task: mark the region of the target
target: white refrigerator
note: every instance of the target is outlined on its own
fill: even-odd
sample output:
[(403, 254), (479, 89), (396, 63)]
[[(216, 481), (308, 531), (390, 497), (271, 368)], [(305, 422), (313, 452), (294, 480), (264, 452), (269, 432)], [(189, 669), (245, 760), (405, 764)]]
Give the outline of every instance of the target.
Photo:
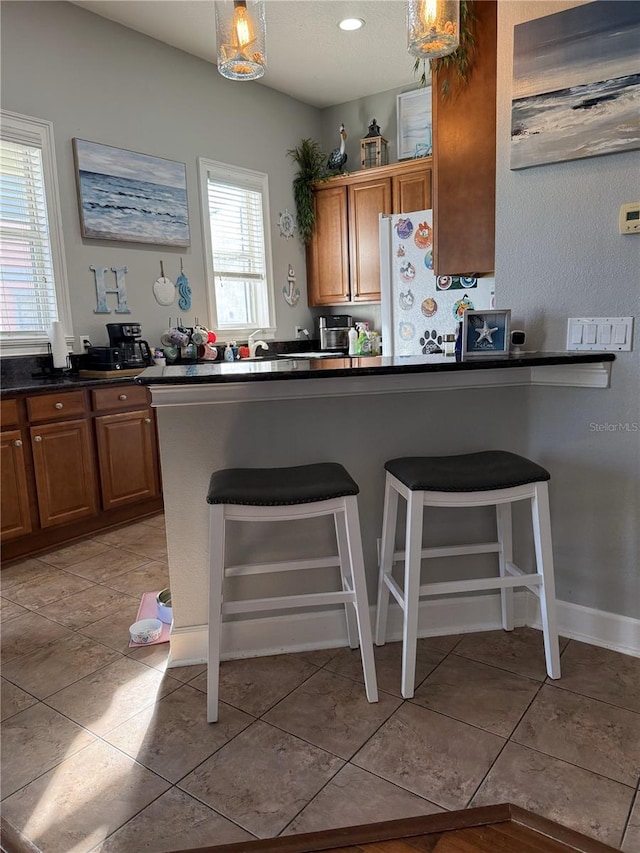
[(432, 254), (433, 222), (431, 209), (406, 213), (380, 216), (381, 300), (382, 354), (396, 356), (440, 354), (444, 349), (444, 334), (454, 334), (466, 307), (478, 310), (495, 308), (495, 281), (494, 277), (436, 276), (433, 272)]

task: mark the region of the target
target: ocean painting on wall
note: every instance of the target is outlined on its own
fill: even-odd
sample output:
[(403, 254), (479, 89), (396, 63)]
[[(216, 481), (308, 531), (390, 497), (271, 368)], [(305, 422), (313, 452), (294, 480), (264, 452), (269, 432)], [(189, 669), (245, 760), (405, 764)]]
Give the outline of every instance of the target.
[(190, 245), (186, 184), (186, 166), (181, 163), (74, 138), (73, 143), (80, 212), (82, 237), (183, 247)]
[(640, 149), (640, 3), (626, 0), (598, 0), (514, 26), (512, 113), (511, 126), (511, 169), (522, 169), (527, 167), (626, 151)]

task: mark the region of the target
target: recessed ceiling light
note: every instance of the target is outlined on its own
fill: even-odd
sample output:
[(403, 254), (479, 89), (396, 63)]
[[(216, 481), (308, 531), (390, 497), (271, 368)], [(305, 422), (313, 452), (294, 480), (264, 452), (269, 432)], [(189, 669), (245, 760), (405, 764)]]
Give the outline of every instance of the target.
[(346, 18), (339, 22), (338, 26), (343, 30), (348, 31), (352, 31), (357, 30), (364, 26), (365, 22), (362, 18)]

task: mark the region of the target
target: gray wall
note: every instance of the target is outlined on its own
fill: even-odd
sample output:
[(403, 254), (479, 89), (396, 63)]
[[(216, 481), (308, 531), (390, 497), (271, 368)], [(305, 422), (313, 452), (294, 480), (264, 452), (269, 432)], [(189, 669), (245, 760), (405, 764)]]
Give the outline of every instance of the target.
[[(95, 285), (90, 266), (128, 266), (127, 290), (131, 319), (141, 322), (146, 339), (157, 346), (160, 333), (178, 312), (177, 302), (167, 308), (156, 304), (151, 286), (160, 273), (159, 261), (163, 258), (166, 275), (176, 281), (181, 255), (192, 288), (193, 314), (205, 321), (207, 314), (204, 283), (204, 262), (196, 160), (200, 156), (266, 172), (269, 181), (278, 338), (293, 339), (295, 325), (307, 326), (312, 320), (307, 304), (304, 250), (299, 240), (280, 237), (277, 215), (286, 208), (295, 212), (292, 190), (294, 166), (285, 153), (303, 137), (319, 135), (319, 111), (257, 83), (236, 83), (223, 79), (214, 66), (65, 2), (4, 2), (0, 5), (2, 108), (53, 121), (54, 127), (66, 254), (75, 334), (89, 332), (95, 344), (107, 343), (104, 323), (118, 321), (118, 315), (95, 315)], [(81, 239), (71, 141), (73, 136), (186, 163), (191, 235), (191, 247), (182, 249)], [(296, 272), (302, 298), (292, 309), (281, 296), (290, 262)]]
[[(529, 333), (528, 349), (565, 350), (567, 317), (635, 316), (638, 324), (640, 303), (640, 238), (618, 235), (619, 204), (640, 198), (640, 152), (636, 151), (514, 171), (509, 170), (510, 107), (513, 25), (579, 4), (542, 1), (533, 3), (499, 2), (498, 75), (496, 282), (501, 305), (512, 307), (516, 324), (522, 323)], [(596, 429), (591, 425), (640, 425), (640, 332), (636, 327), (634, 352), (617, 354), (610, 390), (532, 388), (530, 399), (530, 454), (553, 472), (552, 505), (559, 599), (634, 617), (640, 617), (640, 432)]]
[[(223, 80), (213, 66), (64, 3), (4, 3), (0, 7), (2, 30), (2, 107), (54, 121), (68, 268), (76, 332), (102, 330), (103, 318), (96, 322), (92, 264), (127, 265), (130, 306), (151, 340), (166, 325), (168, 310), (157, 305), (150, 292), (162, 257), (168, 274), (177, 275), (181, 253), (193, 288), (194, 313), (205, 317), (204, 276), (196, 172), (197, 155), (269, 172), (279, 337), (292, 338), (294, 324), (306, 325), (312, 316), (304, 301), (304, 254), (300, 243), (277, 236), (277, 212), (293, 207), (291, 184), (294, 169), (284, 153), (306, 135), (318, 139), (327, 149), (337, 145), (337, 125), (344, 120), (350, 135), (349, 162), (357, 162), (358, 140), (374, 116), (395, 148), (395, 91), (320, 112), (257, 84), (238, 84)], [(617, 234), (618, 205), (639, 197), (640, 153), (636, 152), (511, 172), (508, 167), (513, 24), (576, 4), (501, 0), (499, 7), (498, 67), (497, 240), (496, 281), (501, 304), (512, 308), (515, 321), (528, 329), (530, 349), (564, 349), (567, 316), (639, 315), (640, 239)], [(619, 354), (609, 390), (538, 388), (524, 395), (488, 395), (493, 411), (490, 444), (528, 452), (552, 470), (552, 509), (559, 598), (627, 616), (640, 616), (639, 562), (640, 433), (593, 429), (592, 424), (640, 424), (638, 345), (634, 352)], [(187, 251), (86, 241), (80, 239), (71, 146), (74, 136), (186, 162), (193, 246)], [(473, 427), (467, 398), (463, 394), (429, 410), (436, 423), (464, 424), (463, 435)], [(303, 294), (300, 305), (292, 311), (280, 297), (289, 261), (295, 267)], [(366, 447), (352, 465), (358, 470), (372, 461)], [(372, 406), (363, 422), (376, 416)]]

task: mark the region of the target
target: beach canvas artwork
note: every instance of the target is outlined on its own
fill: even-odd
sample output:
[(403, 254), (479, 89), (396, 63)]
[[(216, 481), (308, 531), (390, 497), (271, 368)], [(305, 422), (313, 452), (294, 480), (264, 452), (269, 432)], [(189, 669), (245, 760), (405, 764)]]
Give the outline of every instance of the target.
[(186, 166), (182, 163), (74, 138), (73, 143), (78, 191), (82, 237), (185, 247), (190, 245), (186, 182)]
[(626, 0), (598, 0), (579, 6), (514, 26), (512, 111), (511, 132), (511, 169), (522, 169), (527, 167), (626, 151), (640, 149), (640, 3)]

